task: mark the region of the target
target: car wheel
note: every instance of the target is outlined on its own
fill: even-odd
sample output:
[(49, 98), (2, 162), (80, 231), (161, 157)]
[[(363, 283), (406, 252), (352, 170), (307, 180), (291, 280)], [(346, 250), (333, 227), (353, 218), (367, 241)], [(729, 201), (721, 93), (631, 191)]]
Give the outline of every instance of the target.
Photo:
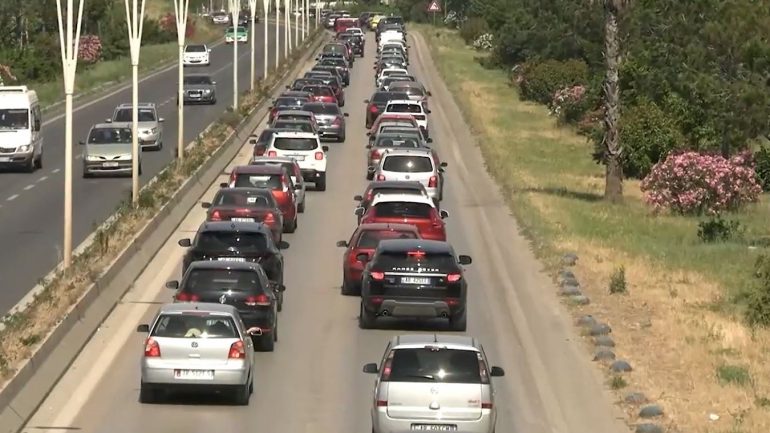
[(24, 167), (24, 171), (30, 173), (34, 172), (36, 168), (36, 165), (34, 155)]
[(141, 176), (143, 172), (142, 168), (142, 164), (140, 163), (138, 167), (138, 175)]
[(215, 99), (214, 97), (211, 102), (211, 105), (216, 105), (217, 101), (216, 97)]
[(163, 149), (163, 145), (162, 141), (159, 141), (157, 145), (155, 150), (158, 151), (162, 150)]
[(316, 180), (315, 185), (317, 191), (325, 191), (326, 189), (326, 174), (322, 173), (318, 179)]
[(459, 314), (450, 317), (450, 327), (452, 331), (459, 332), (465, 332), (467, 328), (467, 310)]
[(304, 213), (305, 209), (305, 200), (303, 200), (298, 206), (298, 212), (300, 213)]
[(43, 168), (43, 157), (42, 150), (40, 154), (35, 160), (35, 165), (37, 169), (39, 169)]
[(365, 309), (362, 301), (360, 305), (359, 324), (360, 329), (373, 329), (376, 324), (376, 315), (372, 313)]
[(93, 176), (88, 171), (84, 169), (82, 177), (85, 178), (90, 178)]
[(284, 227), (284, 232), (287, 233), (294, 233), (296, 230), (298, 226), (298, 221), (296, 215), (294, 219), (289, 225), (288, 225)]
[(277, 295), (277, 303), (278, 303), (277, 307), (277, 311), (280, 312), (283, 310), (283, 303), (284, 299), (283, 292), (279, 292)]
[(245, 385), (238, 386), (237, 390), (234, 396), (234, 400), (235, 404), (241, 406), (245, 406), (249, 404), (251, 394), (249, 390), (250, 388), (250, 384), (243, 384)]
[(255, 346), (256, 349), (261, 352), (274, 352), (275, 337), (271, 334), (272, 335), (265, 335), (256, 337)]
[(337, 138), (337, 142), (340, 143), (341, 143), (345, 142), (346, 138), (346, 137), (345, 133)]
[(249, 376), (251, 377), (249, 385), (249, 393), (252, 394), (253, 394), (254, 388), (254, 384), (253, 371), (252, 374)]
[(139, 397), (140, 403), (146, 404), (150, 404), (154, 403), (158, 401), (158, 391), (155, 389), (145, 385), (142, 383), (140, 386), (140, 393)]
[(372, 181), (374, 178), (374, 173), (370, 172), (367, 172), (366, 177), (367, 180)]

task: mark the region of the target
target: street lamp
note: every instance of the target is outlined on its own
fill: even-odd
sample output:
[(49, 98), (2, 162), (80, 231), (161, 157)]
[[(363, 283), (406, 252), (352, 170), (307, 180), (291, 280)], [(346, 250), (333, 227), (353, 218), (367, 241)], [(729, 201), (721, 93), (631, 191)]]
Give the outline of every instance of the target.
[[(136, 204), (138, 202), (139, 184), (139, 160), (140, 156), (139, 152), (138, 135), (138, 106), (139, 102), (138, 93), (138, 71), (145, 7), (145, 0), (129, 0), (125, 0), (128, 34), (129, 38), (132, 72), (132, 203)], [(141, 8), (139, 5), (139, 1), (141, 1)]]
[(284, 48), (284, 58), (288, 58), (292, 42), (291, 37), (291, 22), (290, 20), (291, 0), (284, 0), (284, 33), (285, 37)]
[[(65, 171), (64, 194), (64, 222), (63, 245), (63, 260), (64, 270), (71, 266), (72, 256), (72, 169), (73, 151), (72, 147), (73, 123), (73, 96), (75, 84), (83, 10), (85, 0), (79, 0), (77, 20), (74, 24), (75, 14), (73, 0), (67, 0), (66, 11), (62, 11), (62, 0), (57, 0), (58, 25), (65, 94)], [(65, 12), (66, 18), (62, 17)]]
[(298, 46), (299, 40), (299, 29), (300, 31), (299, 22), (301, 14), (299, 4), (300, 0), (294, 0), (294, 16), (295, 20), (294, 21), (294, 44)]
[(275, 67), (277, 71), (280, 65), (280, 35), (279, 31), (281, 26), (280, 25), (280, 0), (275, 0), (275, 10), (276, 14), (275, 23)]
[(184, 90), (183, 86), (184, 72), (183, 58), (189, 6), (189, 0), (174, 0), (176, 24), (178, 39), (178, 94), (177, 98), (178, 112), (178, 137), (177, 156), (180, 161), (183, 160), (184, 154)]
[(251, 43), (250, 70), (250, 89), (253, 91), (255, 88), (256, 77), (255, 76), (255, 27), (257, 0), (248, 0), (251, 19), (250, 35)]
[(233, 112), (238, 113), (238, 55), (237, 51), (238, 41), (238, 20), (240, 9), (240, 0), (228, 0), (228, 4), (233, 26), (233, 101)]
[(316, 0), (315, 3), (315, 19), (316, 27), (319, 25), (320, 21), (320, 5), (319, 0)]
[(268, 44), (268, 16), (270, 4), (270, 0), (263, 0), (263, 10), (264, 20), (263, 24), (264, 30), (264, 46), (263, 57), (264, 67), (263, 76), (263, 80), (267, 80), (268, 72), (269, 59)]

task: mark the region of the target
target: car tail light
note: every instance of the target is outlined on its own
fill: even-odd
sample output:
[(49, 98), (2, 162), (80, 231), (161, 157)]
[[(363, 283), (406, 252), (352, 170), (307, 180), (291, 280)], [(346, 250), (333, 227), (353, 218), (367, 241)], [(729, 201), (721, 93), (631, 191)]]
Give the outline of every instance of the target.
[(270, 213), (267, 213), (263, 221), (264, 224), (269, 225), (275, 224), (276, 220), (274, 215), (271, 211)]
[(447, 275), (447, 282), (455, 282), (459, 281), (462, 277), (462, 274), (458, 273), (452, 273)]
[(447, 298), (444, 300), (447, 305), (451, 307), (460, 305), (460, 300), (457, 298)]
[(376, 305), (383, 304), (381, 303), (385, 300), (381, 297), (373, 297), (369, 299), (372, 304), (378, 304)]
[(231, 344), (228, 355), (228, 359), (246, 359), (246, 353), (244, 343), (241, 339)]
[(324, 153), (322, 152), (315, 152), (315, 160), (323, 160), (324, 158)]
[(371, 201), (373, 198), (374, 194), (374, 190), (369, 190), (366, 197), (366, 201)]
[(372, 105), (369, 109), (370, 113), (376, 113), (378, 112), (378, 108), (376, 106)]
[(277, 152), (272, 150), (268, 152), (268, 157), (277, 157)]
[(435, 188), (438, 186), (437, 183), (437, 176), (431, 176), (429, 180), (428, 187), (431, 188)]
[(388, 401), (386, 400), (377, 400), (377, 403), (376, 403), (378, 407), (387, 407), (388, 405)]
[[(489, 384), (490, 380), (488, 374), (486, 363), (482, 357), (480, 353), (477, 353), (478, 362), (481, 381), (482, 384)], [(491, 402), (489, 407), (484, 407), (484, 403), (482, 403), (482, 408), (487, 408), (491, 409)]]
[(380, 281), (384, 279), (384, 274), (383, 272), (373, 271), (369, 273), (374, 281), (375, 280)]
[(213, 221), (222, 221), (222, 217), (219, 211), (218, 210), (214, 210), (216, 211), (213, 211), (210, 217), (210, 220)]
[(236, 174), (233, 170), (230, 175), (230, 179), (229, 183), (234, 186), (237, 181), (237, 172)]
[(196, 302), (200, 300), (200, 297), (197, 295), (184, 292), (179, 292), (175, 297), (176, 300), (182, 302)]
[(386, 179), (386, 177), (384, 175), (380, 174), (378, 174), (377, 179), (377, 181), (385, 181)]
[(160, 357), (161, 353), (160, 348), (158, 342), (151, 338), (147, 338), (145, 344), (145, 348), (144, 357)]
[[(381, 376), (381, 381), (389, 381), (392, 371), (392, 366), (394, 351), (391, 351), (387, 358), (383, 364)], [(385, 405), (387, 405), (387, 401), (385, 401)], [(378, 403), (379, 406), (379, 400)]]
[(248, 306), (270, 306), (271, 302), (268, 296), (264, 294), (261, 294), (256, 296), (250, 296), (246, 298), (245, 303)]

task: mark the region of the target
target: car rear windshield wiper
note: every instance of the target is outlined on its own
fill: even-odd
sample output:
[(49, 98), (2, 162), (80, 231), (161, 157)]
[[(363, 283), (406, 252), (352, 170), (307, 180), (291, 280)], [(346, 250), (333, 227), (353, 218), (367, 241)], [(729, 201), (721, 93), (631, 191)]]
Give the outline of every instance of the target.
[(427, 375), (413, 374), (409, 374), (405, 375), (401, 375), (401, 377), (408, 378), (418, 378), (425, 379), (433, 381), (435, 381), (435, 376), (426, 374)]

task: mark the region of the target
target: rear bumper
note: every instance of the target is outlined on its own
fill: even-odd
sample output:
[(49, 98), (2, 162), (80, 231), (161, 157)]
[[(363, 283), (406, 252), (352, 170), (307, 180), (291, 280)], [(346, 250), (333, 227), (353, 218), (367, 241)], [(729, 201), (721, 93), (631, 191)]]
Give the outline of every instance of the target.
[(304, 180), (308, 182), (314, 182), (320, 178), (325, 177), (326, 173), (325, 171), (321, 171), (312, 169), (302, 169), (301, 172)]
[(319, 126), (319, 132), (322, 138), (329, 137), (334, 137), (339, 138), (345, 135), (345, 128), (338, 126)]
[(391, 418), (387, 414), (387, 408), (378, 408), (372, 411), (372, 422), (374, 433), (401, 433), (413, 431), (411, 425), (416, 424), (456, 425), (457, 429), (452, 431), (455, 433), (493, 433), (495, 426), (495, 416), (490, 409), (482, 409), (482, 415), (480, 419), (467, 421), (455, 420), (437, 420), (433, 421), (425, 419), (416, 420), (400, 419)]
[(263, 329), (263, 334), (268, 334), (272, 333), (274, 323), (274, 319), (269, 311), (245, 311), (239, 310), (239, 314), (246, 328), (257, 327)]
[(184, 103), (212, 103), (215, 99), (215, 94), (216, 93), (212, 92), (207, 94), (201, 93), (200, 95), (196, 94), (192, 94), (186, 93), (184, 95), (184, 100), (183, 98)]
[[(450, 305), (443, 299), (434, 298), (396, 297), (381, 296), (367, 296), (363, 298), (365, 308), (369, 311), (382, 316), (423, 318), (447, 318), (458, 313), (463, 311), (465, 307), (464, 303), (459, 305)], [(374, 302), (379, 298), (383, 302)]]
[[(187, 387), (192, 388), (206, 388), (214, 386), (229, 386), (242, 385), (246, 383), (249, 374), (248, 367), (245, 362), (228, 362), (228, 365), (219, 365), (215, 366), (197, 365), (181, 363), (171, 363), (158, 360), (150, 360), (143, 358), (141, 368), (141, 379), (142, 383), (152, 386), (157, 386), (161, 385), (164, 388), (183, 388)], [(174, 377), (174, 371), (179, 369), (184, 370), (188, 369), (195, 370), (214, 370), (213, 380), (178, 379)]]
[(183, 65), (186, 66), (209, 66), (210, 64), (210, 59), (193, 60), (191, 59), (184, 59), (183, 61)]

